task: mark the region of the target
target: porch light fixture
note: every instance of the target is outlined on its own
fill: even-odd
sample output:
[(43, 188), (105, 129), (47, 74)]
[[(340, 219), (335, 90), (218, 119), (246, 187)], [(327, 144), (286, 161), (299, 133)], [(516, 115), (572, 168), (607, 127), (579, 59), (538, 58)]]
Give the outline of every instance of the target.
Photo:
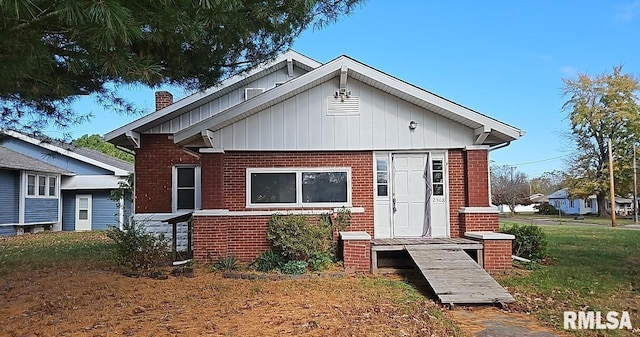
[(409, 129), (411, 130), (415, 130), (417, 128), (418, 124), (417, 122), (412, 120), (413, 121), (410, 121), (409, 125)]

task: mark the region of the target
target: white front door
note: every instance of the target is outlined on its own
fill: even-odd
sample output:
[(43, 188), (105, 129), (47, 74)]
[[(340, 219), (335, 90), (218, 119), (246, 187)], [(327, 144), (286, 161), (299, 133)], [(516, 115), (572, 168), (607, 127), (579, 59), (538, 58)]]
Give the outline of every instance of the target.
[(88, 230), (92, 230), (92, 195), (76, 195), (76, 206), (75, 215), (76, 213), (75, 222), (75, 229), (79, 231)]
[(424, 224), (425, 186), (424, 174), (427, 156), (423, 153), (417, 154), (395, 154), (392, 156), (393, 168), (393, 175), (394, 179), (392, 200), (393, 206), (393, 237), (418, 237), (422, 236)]
[[(392, 154), (393, 177), (392, 210), (392, 236), (400, 238), (405, 237), (421, 237), (424, 231), (426, 188), (426, 181), (425, 176), (428, 157), (426, 153), (414, 153), (410, 154)], [(432, 193), (430, 200), (431, 237), (449, 237), (448, 224), (448, 208), (446, 195), (447, 187), (445, 155), (440, 153), (431, 154), (429, 172), (432, 176)]]

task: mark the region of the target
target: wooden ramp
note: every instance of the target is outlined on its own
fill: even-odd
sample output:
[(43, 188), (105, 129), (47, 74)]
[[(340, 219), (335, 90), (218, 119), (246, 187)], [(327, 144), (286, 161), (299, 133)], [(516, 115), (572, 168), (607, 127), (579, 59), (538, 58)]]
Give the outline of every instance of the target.
[(514, 298), (503, 288), (480, 266), (466, 253), (460, 249), (420, 249), (420, 246), (406, 246), (405, 248), (440, 300), (444, 304), (482, 304), (515, 302)]

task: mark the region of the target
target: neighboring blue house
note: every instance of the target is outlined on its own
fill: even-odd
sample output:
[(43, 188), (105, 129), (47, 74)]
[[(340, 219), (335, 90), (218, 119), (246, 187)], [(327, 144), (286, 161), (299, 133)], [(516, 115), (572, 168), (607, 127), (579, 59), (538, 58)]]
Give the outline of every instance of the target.
[(23, 231), (39, 231), (46, 227), (55, 231), (64, 230), (103, 230), (110, 226), (121, 226), (131, 213), (132, 205), (130, 198), (116, 202), (110, 199), (110, 193), (114, 189), (134, 171), (132, 164), (96, 151), (60, 142), (40, 139), (13, 131), (1, 131), (0, 136), (0, 146), (3, 151), (0, 158), (0, 235), (8, 235), (19, 234)]
[(548, 203), (566, 214), (578, 215), (593, 214), (597, 214), (598, 210), (596, 196), (592, 195), (586, 199), (570, 199), (568, 188), (564, 188), (548, 195)]
[(55, 166), (19, 153), (0, 145), (0, 236), (13, 235), (23, 232), (25, 228), (31, 231), (38, 231), (54, 227), (62, 221), (61, 214), (60, 181), (62, 176), (71, 176), (72, 173)]

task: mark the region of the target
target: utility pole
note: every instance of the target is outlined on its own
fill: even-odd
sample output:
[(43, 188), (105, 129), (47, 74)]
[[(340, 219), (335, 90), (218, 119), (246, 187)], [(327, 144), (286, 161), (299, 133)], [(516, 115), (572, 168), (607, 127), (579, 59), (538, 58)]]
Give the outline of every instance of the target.
[(615, 203), (614, 182), (613, 156), (612, 158), (612, 143), (610, 138), (608, 141), (609, 169), (610, 181), (610, 204), (611, 226), (614, 227), (616, 226)]
[(633, 147), (633, 181), (634, 187), (633, 194), (634, 216), (634, 223), (638, 223), (638, 212), (637, 191), (637, 175), (636, 154), (636, 147), (634, 142)]

